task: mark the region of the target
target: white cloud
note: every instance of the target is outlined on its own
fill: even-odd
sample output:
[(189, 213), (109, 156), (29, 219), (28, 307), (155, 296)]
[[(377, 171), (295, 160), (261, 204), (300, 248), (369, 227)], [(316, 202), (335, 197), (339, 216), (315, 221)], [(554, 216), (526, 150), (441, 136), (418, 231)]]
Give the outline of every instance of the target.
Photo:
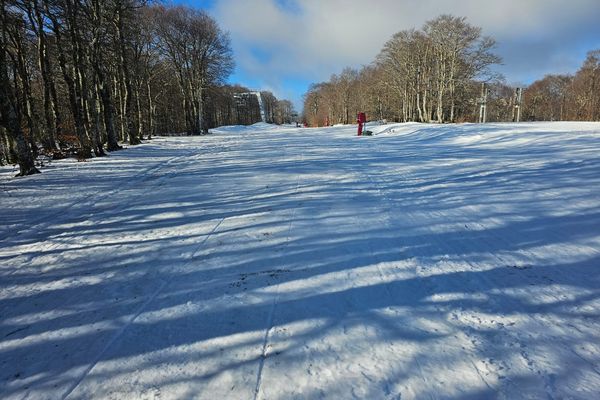
[[(600, 0), (506, 0), (502, 1), (466, 0), (296, 0), (218, 0), (215, 9), (215, 16), (225, 30), (230, 31), (238, 65), (245, 71), (273, 87), (281, 87), (284, 77), (297, 76), (316, 81), (325, 80), (333, 73), (339, 72), (344, 66), (358, 66), (371, 62), (384, 44), (394, 33), (404, 29), (421, 27), (424, 22), (445, 13), (466, 17), (471, 24), (482, 27), (485, 34), (495, 37), (499, 43), (498, 52), (503, 56), (505, 66), (501, 68), (509, 80), (527, 80), (536, 75), (553, 72), (555, 67), (561, 72), (576, 69), (585, 51), (600, 46)], [(265, 60), (256, 56), (255, 51), (269, 52), (272, 56)]]

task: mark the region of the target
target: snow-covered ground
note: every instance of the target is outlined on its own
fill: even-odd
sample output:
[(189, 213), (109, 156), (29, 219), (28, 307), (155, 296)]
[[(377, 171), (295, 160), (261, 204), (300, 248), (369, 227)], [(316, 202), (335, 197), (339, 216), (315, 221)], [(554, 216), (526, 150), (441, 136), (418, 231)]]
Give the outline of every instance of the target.
[(40, 175), (12, 180), (12, 168), (0, 169), (0, 399), (175, 398), (230, 399), (358, 398), (365, 399), (600, 398), (600, 123), (448, 125), (399, 124), (369, 127), (377, 136), (355, 138), (355, 127), (301, 129), (264, 126), (223, 128), (206, 137), (157, 138), (151, 142), (84, 163), (72, 161), (55, 162)]

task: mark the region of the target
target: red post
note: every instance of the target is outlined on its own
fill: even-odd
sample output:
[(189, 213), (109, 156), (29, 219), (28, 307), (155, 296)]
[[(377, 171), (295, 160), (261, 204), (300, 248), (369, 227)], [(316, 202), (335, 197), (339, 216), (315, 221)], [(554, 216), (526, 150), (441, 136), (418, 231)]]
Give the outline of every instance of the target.
[(361, 136), (363, 131), (364, 124), (366, 123), (366, 116), (364, 112), (359, 112), (357, 116), (358, 132), (358, 136)]

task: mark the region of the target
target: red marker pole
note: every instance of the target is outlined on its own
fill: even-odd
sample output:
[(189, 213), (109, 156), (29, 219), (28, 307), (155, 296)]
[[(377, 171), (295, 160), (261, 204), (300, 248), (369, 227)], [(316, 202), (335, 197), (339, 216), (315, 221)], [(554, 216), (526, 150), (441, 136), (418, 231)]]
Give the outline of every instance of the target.
[(359, 112), (357, 116), (358, 132), (358, 136), (361, 136), (363, 131), (363, 127), (366, 121), (366, 116), (364, 112)]

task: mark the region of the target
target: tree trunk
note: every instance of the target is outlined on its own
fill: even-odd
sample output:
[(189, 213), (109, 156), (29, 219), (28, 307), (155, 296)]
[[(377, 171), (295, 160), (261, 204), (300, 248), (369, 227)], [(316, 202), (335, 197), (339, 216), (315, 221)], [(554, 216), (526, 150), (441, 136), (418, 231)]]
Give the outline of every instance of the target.
[[(62, 29), (58, 21), (54, 17), (50, 17), (56, 39), (59, 65), (64, 79), (68, 89), (69, 97), (69, 102), (75, 124), (76, 133), (80, 146), (80, 151), (77, 158), (84, 159), (91, 157), (91, 144), (85, 128), (84, 122), (83, 111), (81, 107), (81, 103), (78, 99), (75, 78), (75, 68), (68, 68), (64, 48), (62, 44)], [(67, 12), (69, 20), (71, 40), (72, 42), (78, 40), (74, 36), (75, 23), (73, 6), (69, 0), (64, 3), (67, 5)]]
[(52, 93), (52, 88), (54, 84), (52, 73), (50, 57), (48, 51), (47, 41), (41, 9), (39, 0), (33, 0), (32, 3), (33, 8), (29, 8), (28, 11), (30, 22), (36, 33), (38, 40), (38, 65), (42, 79), (44, 115), (46, 124), (46, 127), (42, 141), (45, 150), (52, 151), (56, 151), (59, 149), (56, 141), (57, 131), (57, 121), (58, 117), (55, 113), (57, 109), (54, 103)]
[(140, 89), (141, 83), (137, 82), (136, 83), (136, 99), (137, 121), (137, 132), (139, 140), (143, 140), (143, 128), (144, 130), (143, 121), (143, 113), (141, 105), (140, 96)]
[(93, 138), (93, 146), (94, 154), (98, 157), (106, 156), (103, 147), (104, 141), (103, 143), (102, 114), (102, 110), (98, 86), (98, 82), (96, 80), (93, 85), (91, 102), (93, 102), (93, 108), (90, 103), (89, 112), (91, 117), (90, 121), (94, 120), (92, 129), (93, 133), (92, 140)]
[(30, 76), (25, 58), (25, 50), (23, 47), (22, 38), (19, 32), (15, 32), (12, 36), (16, 54), (14, 54), (13, 58), (15, 69), (15, 80), (18, 73), (22, 88), (22, 97), (21, 95), (22, 106), (29, 131), (27, 138), (33, 153), (34, 159), (37, 155), (38, 151), (36, 143), (36, 139), (41, 139), (39, 128), (32, 103), (33, 96), (31, 91)]
[(0, 0), (0, 31), (0, 124), (5, 127), (10, 138), (16, 143), (17, 151), (17, 161), (19, 165), (19, 172), (18, 176), (25, 176), (41, 172), (35, 166), (33, 156), (22, 131), (20, 118), (16, 108), (16, 103), (14, 99), (11, 101), (12, 88), (10, 82), (7, 69), (6, 40), (5, 30), (6, 26), (5, 4), (5, 0)]
[(111, 93), (111, 89), (105, 75), (100, 66), (95, 63), (96, 72), (98, 80), (99, 92), (103, 107), (102, 108), (105, 127), (107, 138), (107, 148), (108, 152), (123, 149), (118, 143), (117, 133), (115, 130), (115, 124), (114, 119), (115, 111)]
[(152, 139), (152, 137), (155, 133), (154, 131), (155, 127), (154, 118), (155, 117), (154, 112), (154, 108), (152, 95), (151, 88), (150, 79), (148, 78), (146, 83), (147, 85), (148, 108), (149, 121), (148, 134), (148, 140)]
[(106, 23), (103, 10), (103, 0), (94, 0), (92, 3), (92, 17), (95, 30), (94, 33), (94, 39), (91, 54), (91, 63), (94, 74), (97, 125), (100, 125), (100, 118), (104, 123), (104, 128), (106, 135), (107, 150), (110, 152), (122, 149), (119, 145), (114, 121), (115, 111), (109, 77), (103, 62), (106, 57), (107, 49), (102, 45), (101, 36), (102, 32), (99, 28)]
[(119, 66), (116, 72), (113, 76), (114, 98), (118, 98), (119, 120), (119, 140), (124, 141), (126, 140), (126, 132), (125, 121), (124, 116), (125, 112), (124, 91), (125, 93), (122, 76), (121, 67)]
[(204, 107), (203, 94), (203, 90), (201, 86), (198, 91), (198, 130), (200, 134), (204, 134), (208, 132), (205, 128), (204, 123)]
[(443, 115), (443, 109), (444, 111), (443, 104), (444, 96), (446, 81), (446, 61), (444, 55), (440, 51), (438, 63), (439, 67), (438, 76), (438, 92), (437, 107), (436, 111), (437, 115), (437, 122), (440, 123), (444, 122)]
[(119, 41), (119, 45), (120, 65), (121, 63), (123, 73), (122, 78), (124, 82), (125, 92), (125, 108), (123, 117), (125, 121), (126, 136), (128, 137), (130, 145), (136, 145), (141, 143), (134, 129), (134, 121), (132, 114), (134, 107), (133, 91), (131, 83), (131, 77), (126, 55), (127, 49), (124, 33), (123, 18), (123, 8), (121, 5), (117, 11), (117, 24), (116, 24)]

